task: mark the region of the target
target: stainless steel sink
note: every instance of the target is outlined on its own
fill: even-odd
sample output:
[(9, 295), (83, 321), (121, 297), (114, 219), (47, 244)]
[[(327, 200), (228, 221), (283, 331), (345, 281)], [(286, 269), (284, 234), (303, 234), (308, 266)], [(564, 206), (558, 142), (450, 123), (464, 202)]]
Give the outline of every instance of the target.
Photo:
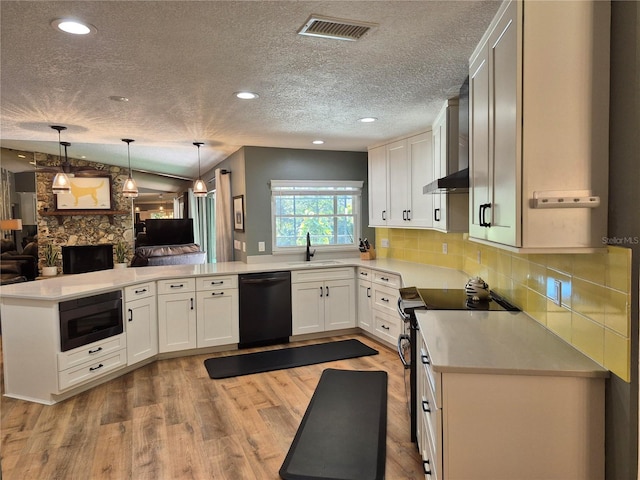
[(321, 266), (340, 265), (342, 262), (335, 260), (327, 260), (323, 261), (319, 260), (317, 261), (309, 261), (293, 262), (289, 262), (288, 265), (299, 267), (314, 267)]

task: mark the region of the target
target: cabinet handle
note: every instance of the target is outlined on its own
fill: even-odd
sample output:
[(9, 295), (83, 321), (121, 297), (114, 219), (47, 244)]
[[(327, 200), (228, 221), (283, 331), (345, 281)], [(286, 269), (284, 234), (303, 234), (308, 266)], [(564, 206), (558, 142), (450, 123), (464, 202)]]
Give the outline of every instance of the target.
[(183, 288), (184, 286), (184, 284), (171, 284), (170, 287), (170, 288), (174, 289), (172, 288)]
[(388, 303), (389, 301), (389, 299), (384, 297), (381, 297), (381, 301)]
[(91, 371), (95, 371), (103, 367), (105, 365), (101, 364), (97, 365), (99, 366), (94, 367), (90, 367), (89, 370)]
[(144, 288), (140, 290), (135, 290), (134, 293), (137, 294), (141, 294), (147, 292), (147, 290), (148, 289)]
[(431, 475), (432, 473), (430, 468), (430, 464), (429, 460), (424, 460), (423, 462), (423, 466), (425, 475)]
[(411, 221), (411, 210), (409, 210), (411, 209), (407, 210), (407, 221)]
[(382, 220), (385, 220), (386, 222), (386, 210), (383, 210), (382, 213)]
[(383, 281), (388, 282), (389, 280), (389, 278), (387, 277), (381, 277), (380, 279)]
[(320, 298), (324, 297), (323, 296), (323, 287), (319, 287), (320, 289)]
[(190, 298), (190, 309), (193, 310), (194, 310), (194, 299), (192, 298)]
[(97, 349), (91, 350), (88, 351), (89, 354), (94, 354), (99, 352), (102, 351), (102, 347), (98, 347)]
[(224, 295), (224, 292), (212, 292), (211, 296), (212, 295), (213, 296), (220, 295)]
[(403, 210), (403, 220), (406, 221), (407, 219), (407, 210)]
[(390, 327), (387, 326), (383, 324), (381, 324), (381, 328), (385, 330), (390, 330)]
[(434, 208), (434, 221), (435, 221), (439, 222), (441, 220), (440, 215), (440, 208), (436, 208), (435, 210)]
[(422, 408), (424, 412), (430, 413), (431, 411), (429, 406), (429, 402), (427, 400), (423, 400), (422, 403)]
[(224, 281), (211, 281), (210, 284), (213, 285), (223, 285), (224, 283)]
[(132, 322), (133, 318), (133, 311), (132, 309), (128, 309), (129, 316), (128, 321), (131, 322)]
[(371, 298), (371, 288), (369, 287), (367, 287), (367, 297), (370, 298)]
[(329, 295), (329, 288), (328, 286), (324, 287), (326, 288), (326, 297), (330, 296)]
[(368, 276), (368, 273), (366, 272), (360, 272), (361, 277), (362, 276), (366, 276), (364, 277)]
[(491, 223), (490, 222), (486, 222), (486, 210), (491, 208), (491, 203), (488, 203), (480, 205), (479, 210), (479, 217), (480, 226), (485, 227), (491, 227)]

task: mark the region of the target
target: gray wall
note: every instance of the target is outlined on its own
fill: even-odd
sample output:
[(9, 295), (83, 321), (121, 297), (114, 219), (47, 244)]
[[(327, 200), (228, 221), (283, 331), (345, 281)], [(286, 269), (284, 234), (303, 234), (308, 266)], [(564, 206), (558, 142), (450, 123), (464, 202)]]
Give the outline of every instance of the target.
[[(368, 228), (368, 192), (367, 177), (368, 167), (367, 162), (368, 156), (366, 152), (330, 151), (256, 147), (243, 147), (246, 191), (240, 193), (245, 194), (245, 209), (246, 213), (244, 238), (246, 243), (247, 256), (268, 255), (272, 254), (271, 207), (271, 194), (269, 180), (360, 180), (364, 182), (362, 195), (361, 230), (363, 237), (374, 238), (374, 229)], [(258, 244), (263, 240), (266, 245), (265, 252), (258, 252)]]
[(639, 302), (640, 248), (635, 239), (640, 239), (640, 162), (639, 158), (640, 146), (638, 134), (640, 127), (639, 113), (640, 63), (640, 3), (633, 1), (612, 1), (610, 129), (609, 222), (608, 236), (631, 240), (622, 245), (632, 249), (631, 350), (631, 383), (627, 383), (613, 374), (607, 385), (606, 410), (607, 435), (606, 440), (606, 478), (612, 480), (636, 480), (638, 471), (638, 363), (639, 345), (638, 336)]

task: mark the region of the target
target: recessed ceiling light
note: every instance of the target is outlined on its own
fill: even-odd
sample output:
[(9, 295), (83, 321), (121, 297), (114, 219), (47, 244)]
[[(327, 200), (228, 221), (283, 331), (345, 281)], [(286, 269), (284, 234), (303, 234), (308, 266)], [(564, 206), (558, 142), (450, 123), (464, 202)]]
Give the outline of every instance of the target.
[(109, 96), (109, 99), (113, 101), (122, 102), (128, 102), (129, 100), (129, 98), (122, 96), (117, 96), (113, 95), (115, 96)]
[(377, 118), (373, 117), (363, 117), (365, 118), (360, 118), (359, 121), (363, 123), (371, 123), (377, 121)]
[(314, 140), (312, 143), (316, 145), (321, 145), (325, 143), (323, 140)]
[(234, 93), (235, 96), (240, 99), (255, 99), (259, 97), (259, 95), (255, 93), (246, 91), (240, 91), (242, 92), (238, 92)]
[(76, 35), (80, 35), (95, 34), (98, 30), (92, 25), (80, 22), (76, 20), (68, 19), (56, 19), (51, 22), (51, 24), (53, 27), (64, 32)]

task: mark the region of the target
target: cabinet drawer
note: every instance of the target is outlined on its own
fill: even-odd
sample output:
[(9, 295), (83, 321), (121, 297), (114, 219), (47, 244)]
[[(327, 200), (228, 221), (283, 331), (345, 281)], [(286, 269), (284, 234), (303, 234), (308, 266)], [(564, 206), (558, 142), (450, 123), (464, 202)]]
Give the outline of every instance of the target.
[(238, 279), (237, 275), (227, 275), (224, 276), (199, 277), (195, 279), (196, 283), (196, 291), (202, 291), (215, 290), (223, 288), (229, 289), (230, 288), (238, 288)]
[(441, 377), (440, 373), (433, 371), (431, 364), (430, 357), (425, 343), (423, 337), (419, 334), (418, 339), (420, 346), (417, 355), (418, 368), (426, 377), (427, 381), (426, 383), (431, 392), (431, 396), (437, 408), (442, 408), (442, 394)]
[(367, 281), (371, 282), (373, 277), (372, 274), (372, 270), (369, 268), (358, 267), (357, 270), (357, 278), (360, 280)]
[(376, 285), (374, 285), (372, 289), (373, 291), (372, 295), (373, 299), (373, 308), (382, 311), (386, 313), (395, 315), (397, 317), (398, 315), (396, 306), (399, 293), (398, 291), (392, 288), (387, 288)]
[(166, 280), (162, 280), (157, 282), (158, 294), (181, 293), (179, 292), (191, 291), (191, 292), (195, 291), (195, 278), (177, 278), (179, 279)]
[(393, 345), (397, 345), (397, 340), (400, 333), (400, 320), (397, 316), (384, 313), (374, 310), (373, 316), (374, 326), (374, 334), (383, 340)]
[[(432, 464), (437, 471), (441, 471), (442, 439), (442, 418), (443, 410), (438, 407), (434, 399), (432, 390), (427, 379), (423, 377), (418, 394), (420, 397), (420, 401), (418, 411), (418, 416), (424, 419), (423, 428), (425, 428), (427, 440), (430, 445), (433, 460)], [(419, 370), (417, 374), (427, 374)]]
[(396, 289), (401, 287), (401, 278), (399, 275), (373, 270), (372, 273), (373, 276), (372, 281), (378, 284), (396, 288)]
[(291, 282), (296, 283), (316, 281), (334, 280), (339, 279), (350, 279), (354, 278), (354, 269), (350, 266), (345, 268), (334, 268), (318, 269), (295, 271), (295, 270), (291, 272)]
[(58, 379), (59, 390), (64, 390), (92, 380), (119, 368), (127, 365), (127, 357), (126, 350), (124, 348), (115, 352), (110, 355), (106, 355), (98, 360), (91, 361), (81, 365), (59, 372)]
[(126, 336), (121, 334), (87, 345), (64, 352), (58, 353), (58, 370), (61, 371), (89, 362), (93, 362), (103, 358), (103, 357), (126, 347)]
[(127, 302), (141, 298), (145, 298), (154, 296), (156, 292), (155, 282), (146, 282), (148, 283), (143, 283), (125, 287), (124, 292), (125, 302)]
[(434, 450), (434, 446), (430, 441), (426, 424), (426, 418), (419, 416), (417, 421), (422, 422), (422, 434), (420, 438), (420, 453), (423, 461), (423, 465), (425, 476), (425, 480), (439, 480), (442, 478), (441, 469), (441, 463), (438, 459), (438, 452)]

